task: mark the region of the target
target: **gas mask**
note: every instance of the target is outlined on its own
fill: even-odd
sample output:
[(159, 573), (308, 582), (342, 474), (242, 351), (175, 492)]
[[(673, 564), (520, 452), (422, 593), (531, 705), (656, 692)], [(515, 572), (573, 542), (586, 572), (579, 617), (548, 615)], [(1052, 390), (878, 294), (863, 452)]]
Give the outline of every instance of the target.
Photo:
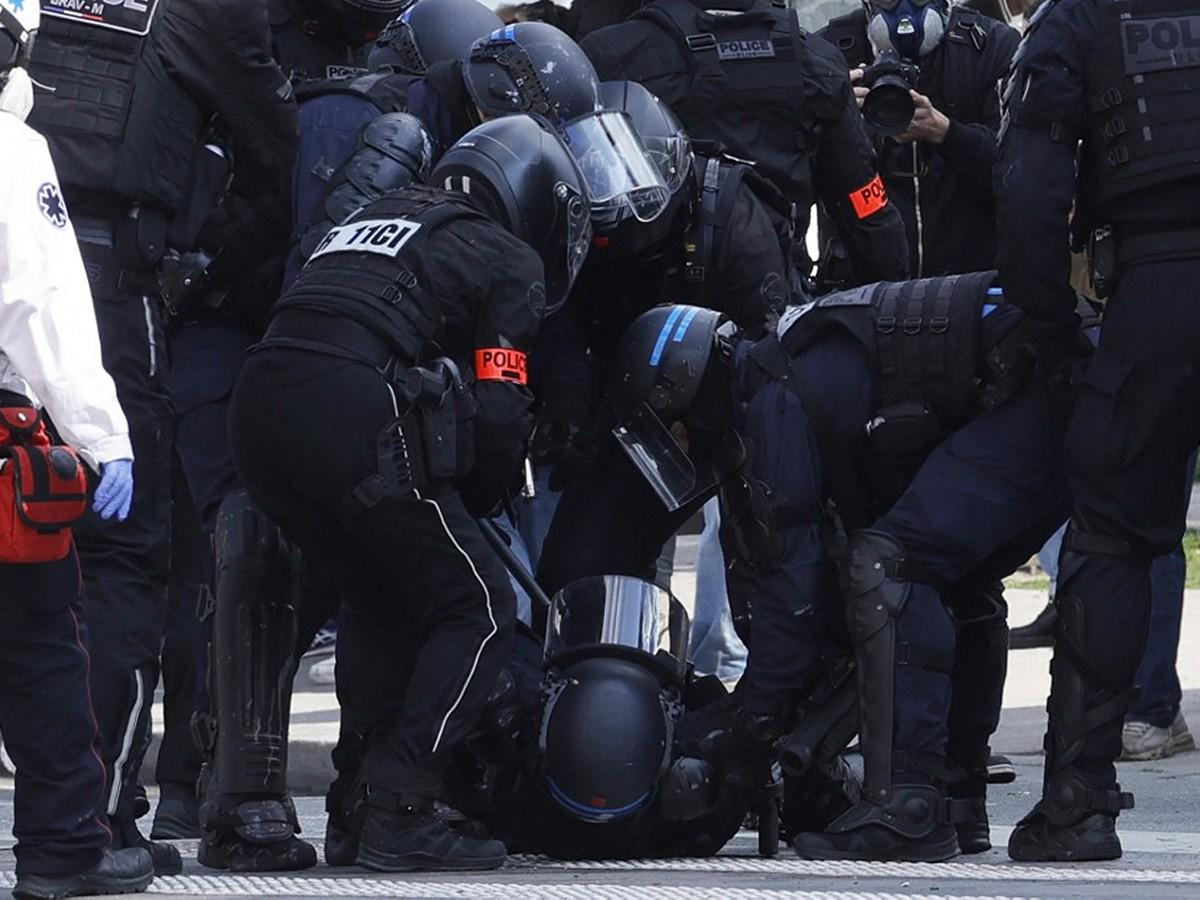
[(893, 50), (904, 60), (915, 62), (933, 51), (941, 42), (945, 33), (946, 15), (942, 0), (872, 0), (867, 4), (868, 22), (868, 37), (876, 53)]

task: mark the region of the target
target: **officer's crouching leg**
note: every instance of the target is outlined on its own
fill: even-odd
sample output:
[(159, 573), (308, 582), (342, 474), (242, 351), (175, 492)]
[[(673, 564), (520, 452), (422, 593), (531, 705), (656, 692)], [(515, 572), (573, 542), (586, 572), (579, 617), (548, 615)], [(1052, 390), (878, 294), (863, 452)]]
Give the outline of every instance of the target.
[(944, 769), (944, 730), (949, 701), (949, 673), (954, 631), (936, 590), (909, 580), (903, 546), (884, 531), (858, 531), (850, 537), (844, 597), (849, 630), (855, 646), (859, 692), (859, 733), (864, 762), (863, 800), (833, 822), (825, 832), (799, 834), (792, 843), (802, 858), (925, 861), (943, 861), (959, 853), (948, 802), (938, 780)]
[(1116, 859), (1123, 853), (1114, 823), (1121, 810), (1133, 807), (1133, 794), (1122, 792), (1112, 763), (1120, 751), (1123, 716), (1137, 693), (1133, 683), (1142, 653), (1149, 614), (1149, 557), (1136, 555), (1125, 541), (1088, 532), (1073, 520), (1064, 539), (1056, 595), (1058, 618), (1045, 749), (1046, 757), (1042, 798), (1011, 834), (1008, 850), (1013, 859), (1023, 861), (1071, 861)]
[(964, 801), (968, 811), (964, 821), (956, 823), (960, 849), (965, 854), (981, 853), (991, 849), (990, 830), (986, 806), (986, 796), (991, 756), (989, 740), (999, 723), (1007, 668), (1008, 643), (1007, 608), (1004, 598), (1002, 581), (980, 587), (956, 586), (947, 597), (954, 612), (957, 630), (952, 679), (952, 699), (948, 727), (947, 762), (956, 777), (950, 786), (951, 796)]
[(212, 660), (215, 731), (206, 742), (211, 750), (202, 781), (201, 825), (204, 831), (197, 858), (206, 867), (239, 871), (283, 871), (307, 868), (316, 864), (315, 848), (295, 836), (300, 829), (287, 790), (288, 723), (295, 658), (299, 581), (297, 552), (243, 491), (224, 499), (216, 520), (216, 581)]

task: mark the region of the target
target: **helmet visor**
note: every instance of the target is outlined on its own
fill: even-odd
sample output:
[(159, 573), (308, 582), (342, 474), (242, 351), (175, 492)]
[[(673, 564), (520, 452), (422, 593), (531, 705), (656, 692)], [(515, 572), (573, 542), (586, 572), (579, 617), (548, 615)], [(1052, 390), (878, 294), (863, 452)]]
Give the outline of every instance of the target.
[(561, 181), (555, 188), (556, 195), (560, 202), (560, 213), (565, 219), (565, 233), (566, 240), (564, 266), (560, 269), (547, 265), (546, 277), (547, 301), (546, 314), (554, 313), (563, 305), (583, 265), (592, 243), (592, 224), (587, 200), (575, 189)]
[(712, 477), (702, 477), (685, 450), (647, 404), (643, 404), (613, 429), (613, 434), (626, 455), (659, 497), (668, 511), (675, 512), (714, 487)]
[(579, 165), (589, 192), (593, 214), (603, 214), (626, 207), (640, 222), (652, 222), (666, 207), (671, 194), (659, 168), (651, 158), (626, 113), (617, 111), (602, 111), (575, 119), (566, 125), (564, 131), (567, 146)]
[(682, 605), (668, 592), (649, 582), (626, 576), (596, 576), (574, 581), (555, 595), (547, 625), (544, 657), (547, 663), (552, 663), (570, 652), (600, 647), (621, 647), (642, 652), (661, 661), (665, 655), (670, 657), (674, 669), (682, 676), (686, 668), (689, 628), (688, 616)]

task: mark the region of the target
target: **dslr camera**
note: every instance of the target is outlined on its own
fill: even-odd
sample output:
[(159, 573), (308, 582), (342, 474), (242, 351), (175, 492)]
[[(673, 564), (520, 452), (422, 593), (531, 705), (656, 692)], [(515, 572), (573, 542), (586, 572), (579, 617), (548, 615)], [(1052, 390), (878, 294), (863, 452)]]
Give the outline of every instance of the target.
[(862, 113), (868, 124), (879, 134), (890, 137), (903, 133), (912, 121), (915, 105), (910, 93), (910, 89), (915, 89), (919, 78), (919, 67), (902, 60), (894, 50), (880, 51), (873, 63), (864, 70), (862, 81), (868, 92), (863, 104)]

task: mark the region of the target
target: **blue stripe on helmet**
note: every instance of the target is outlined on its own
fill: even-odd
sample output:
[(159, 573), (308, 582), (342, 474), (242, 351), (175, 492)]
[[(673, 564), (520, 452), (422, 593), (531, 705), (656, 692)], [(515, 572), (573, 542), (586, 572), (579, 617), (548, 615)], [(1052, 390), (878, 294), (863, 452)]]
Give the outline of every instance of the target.
[(669, 315), (658, 336), (650, 357), (649, 362), (650, 366), (657, 366), (661, 360), (662, 354), (671, 332), (679, 319), (683, 314), (683, 307), (676, 307)]
[(673, 337), (673, 341), (677, 343), (682, 342), (691, 324), (698, 312), (698, 308), (693, 308), (689, 310), (680, 323)]
[(603, 821), (628, 815), (643, 806), (651, 796), (649, 791), (633, 802), (620, 807), (610, 808), (598, 808), (589, 806), (579, 802), (569, 796), (555, 781), (552, 777), (547, 775), (545, 781), (547, 787), (554, 800), (581, 818), (596, 822)]

